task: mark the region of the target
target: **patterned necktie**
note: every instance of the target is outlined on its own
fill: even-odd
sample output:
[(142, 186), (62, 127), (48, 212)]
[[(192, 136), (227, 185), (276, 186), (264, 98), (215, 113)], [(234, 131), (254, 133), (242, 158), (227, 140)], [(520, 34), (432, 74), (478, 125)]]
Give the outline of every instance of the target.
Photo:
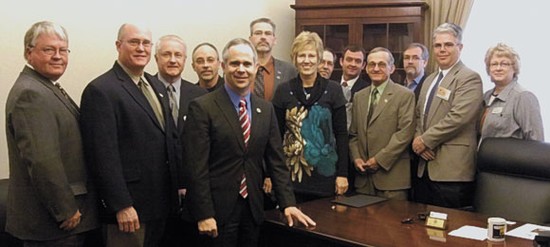
[(372, 97), (371, 95), (371, 100), (368, 113), (367, 119), (367, 123), (369, 123), (373, 114), (373, 113), (376, 108), (378, 101), (378, 90), (375, 88), (373, 88)]
[(263, 76), (264, 67), (260, 66), (258, 69), (254, 85), (254, 93), (261, 98), (264, 98), (265, 92), (265, 88)]
[(156, 99), (154, 95), (154, 90), (153, 93), (149, 89), (150, 85), (141, 78), (140, 79), (138, 83), (138, 86), (146, 98), (148, 102), (153, 110), (155, 116), (160, 124), (161, 127), (164, 131), (164, 118), (162, 113), (162, 109), (160, 105), (160, 102)]
[[(247, 148), (248, 142), (250, 138), (250, 126), (251, 126), (247, 110), (246, 102), (245, 98), (241, 98), (240, 100), (239, 109), (239, 120), (241, 128), (243, 133), (243, 137), (245, 148)], [(244, 172), (241, 179), (239, 193), (243, 198), (247, 198), (248, 195), (246, 181), (246, 176)]]
[(439, 84), (443, 77), (443, 73), (441, 72), (440, 72), (437, 79), (435, 84), (432, 88), (426, 102), (423, 121), (423, 126), (426, 127), (427, 119), (428, 114), (431, 106), (432, 101), (436, 91), (438, 90)]
[(60, 83), (57, 82), (53, 84), (61, 91), (61, 92), (66, 99), (70, 99), (70, 98), (66, 91), (61, 87)]
[(177, 127), (178, 121), (178, 106), (176, 97), (175, 93), (175, 89), (173, 85), (171, 84), (170, 83), (167, 87), (170, 103), (171, 114), (176, 125)]

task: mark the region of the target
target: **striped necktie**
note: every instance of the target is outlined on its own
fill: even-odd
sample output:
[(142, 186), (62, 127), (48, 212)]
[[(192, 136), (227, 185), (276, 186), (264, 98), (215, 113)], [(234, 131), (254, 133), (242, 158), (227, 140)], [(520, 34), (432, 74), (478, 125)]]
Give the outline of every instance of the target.
[[(245, 98), (241, 98), (240, 100), (239, 109), (239, 120), (243, 135), (244, 144), (245, 148), (247, 148), (249, 139), (250, 139), (250, 125), (251, 127), (250, 121), (247, 110), (246, 102)], [(239, 193), (243, 198), (247, 198), (248, 194), (247, 190), (246, 177), (245, 173), (243, 173), (241, 179)]]

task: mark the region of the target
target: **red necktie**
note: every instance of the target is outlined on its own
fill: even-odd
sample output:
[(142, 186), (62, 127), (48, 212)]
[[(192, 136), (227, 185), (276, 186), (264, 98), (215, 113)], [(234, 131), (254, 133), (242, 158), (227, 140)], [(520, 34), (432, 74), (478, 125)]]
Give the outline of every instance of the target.
[[(248, 142), (250, 138), (250, 121), (248, 115), (245, 98), (241, 98), (239, 106), (239, 120), (243, 133), (243, 137), (245, 148), (247, 148)], [(246, 181), (246, 177), (245, 173), (243, 173), (240, 184), (240, 188), (239, 193), (245, 199), (248, 195)]]

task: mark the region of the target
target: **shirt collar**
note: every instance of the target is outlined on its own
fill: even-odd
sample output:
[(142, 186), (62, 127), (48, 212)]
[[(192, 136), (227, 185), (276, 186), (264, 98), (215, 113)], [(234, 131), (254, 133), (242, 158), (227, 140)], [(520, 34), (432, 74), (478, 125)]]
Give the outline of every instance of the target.
[[(350, 80), (346, 81), (348, 85), (349, 88), (353, 87), (353, 86), (358, 79), (359, 79), (360, 75), (358, 75), (358, 76)], [(344, 76), (342, 75), (340, 84), (345, 81), (344, 78)]]
[(136, 85), (138, 84), (141, 77), (142, 77), (144, 73), (143, 72), (139, 75), (135, 75), (129, 72), (131, 71), (118, 60), (117, 61), (117, 62), (126, 73)]
[(374, 89), (375, 87), (378, 92), (380, 96), (381, 95), (382, 95), (387, 85), (389, 80), (386, 80), (386, 81), (382, 83), (382, 84), (377, 87), (373, 85), (372, 85)]
[(224, 83), (224, 87), (228, 94), (234, 107), (238, 110), (240, 102), (241, 97), (244, 97), (246, 101), (248, 110), (250, 110), (250, 93), (248, 93), (244, 96), (242, 96), (233, 91), (226, 83)]
[(172, 84), (176, 93), (178, 93), (180, 89), (182, 82), (181, 78), (178, 78), (175, 82), (171, 83), (167, 82), (167, 80), (159, 73), (158, 75), (158, 79), (164, 84), (165, 88)]

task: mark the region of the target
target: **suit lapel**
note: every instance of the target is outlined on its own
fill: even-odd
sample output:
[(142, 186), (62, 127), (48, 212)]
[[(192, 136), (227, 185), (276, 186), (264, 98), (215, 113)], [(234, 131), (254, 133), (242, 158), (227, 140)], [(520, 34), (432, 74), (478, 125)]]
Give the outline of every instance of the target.
[[(394, 92), (394, 83), (390, 80), (386, 86), (383, 93), (380, 97), (378, 101), (378, 104), (375, 109), (368, 124), (370, 124), (375, 121), (380, 114), (384, 109), (385, 108), (387, 103), (390, 102), (393, 96)], [(369, 99), (370, 101), (370, 96)]]
[[(243, 133), (239, 123), (238, 114), (228, 94), (224, 88), (212, 92), (216, 94), (215, 101), (217, 106), (224, 116), (229, 127), (232, 131), (236, 133), (235, 138), (242, 150), (245, 150), (244, 144)], [(251, 131), (251, 139), (253, 133)]]
[(32, 69), (28, 67), (24, 68), (25, 73), (29, 74), (36, 79), (47, 88), (52, 91), (52, 92), (67, 108), (78, 120), (79, 116), (79, 108), (69, 96), (69, 99), (65, 98), (65, 97), (60, 90), (60, 89), (55, 86), (49, 79), (44, 77)]
[[(157, 119), (152, 108), (143, 94), (138, 87), (120, 66), (117, 61), (113, 68), (115, 73), (120, 81), (121, 85), (124, 89), (141, 107), (147, 114), (152, 121), (163, 131), (163, 129)], [(152, 85), (150, 80), (149, 82), (151, 86)]]
[[(440, 83), (439, 87), (444, 88), (449, 90), (451, 84), (453, 83), (457, 73), (462, 69), (463, 65), (463, 64), (460, 60), (445, 76)], [(427, 121), (429, 124), (434, 116), (434, 113), (437, 112), (443, 100), (439, 97), (437, 95), (437, 91), (436, 91), (432, 100), (432, 105), (428, 114), (428, 118)], [(438, 90), (438, 88), (434, 88), (433, 90)]]
[(259, 103), (260, 99), (254, 95), (251, 95), (251, 114), (252, 118), (251, 125), (251, 131), (249, 143), (249, 147), (250, 147), (254, 146), (254, 142), (258, 139), (254, 137), (258, 137), (262, 130), (263, 129), (268, 128), (268, 126), (264, 126), (264, 122), (265, 116), (268, 112), (268, 109), (263, 109), (262, 104)]

